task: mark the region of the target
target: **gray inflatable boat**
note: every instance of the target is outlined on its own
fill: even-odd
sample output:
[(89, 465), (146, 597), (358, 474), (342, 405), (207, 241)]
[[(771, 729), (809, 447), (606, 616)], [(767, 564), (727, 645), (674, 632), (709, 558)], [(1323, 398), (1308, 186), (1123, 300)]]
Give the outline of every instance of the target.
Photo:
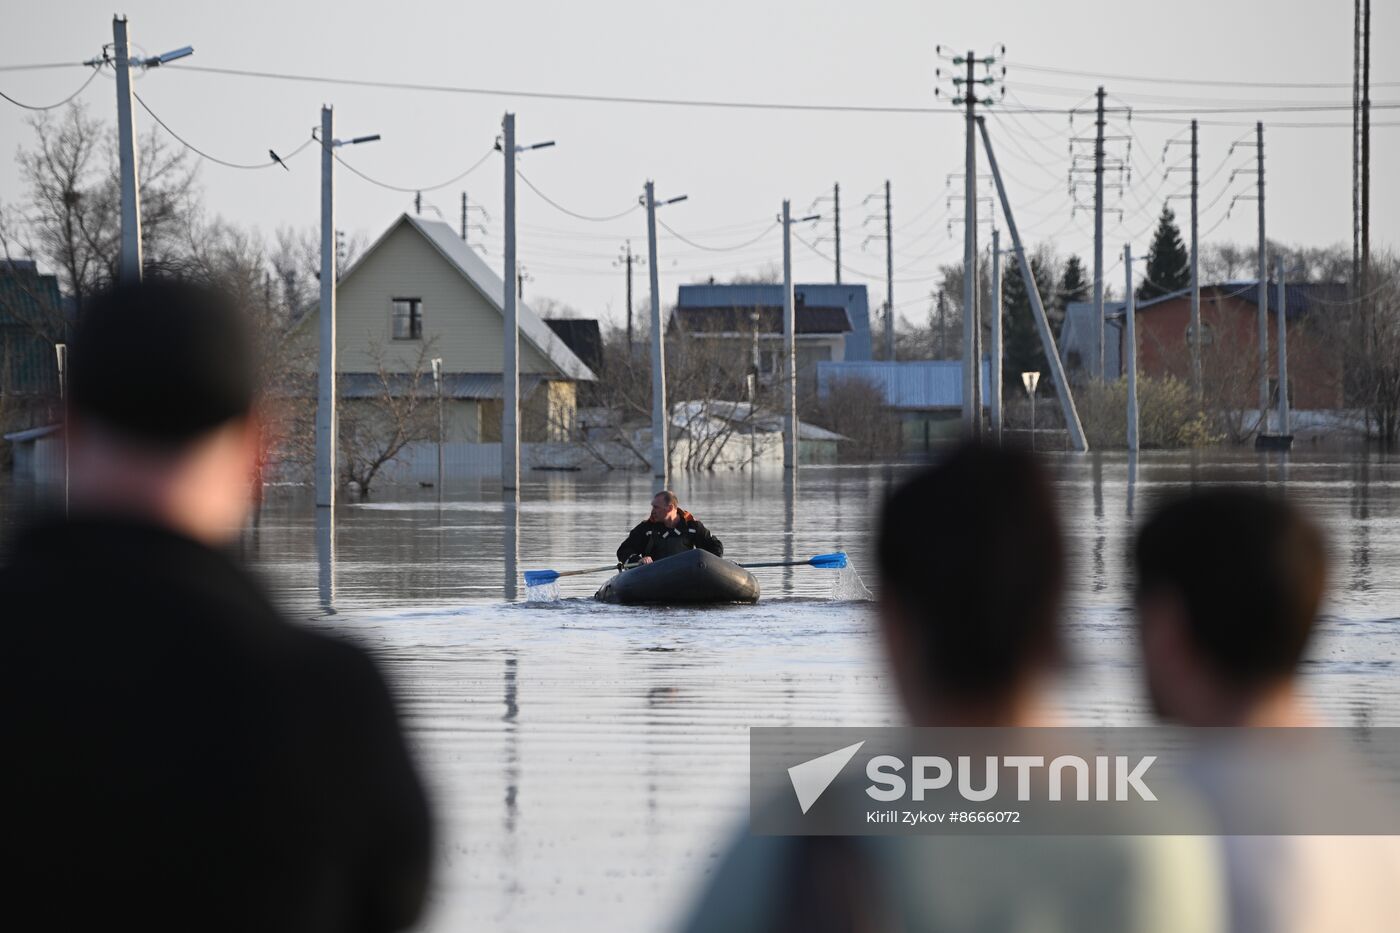
[(681, 554), (620, 572), (602, 585), (593, 598), (599, 601), (631, 605), (685, 605), (739, 603), (756, 603), (760, 595), (759, 583), (747, 570), (735, 563), (700, 549), (692, 549)]

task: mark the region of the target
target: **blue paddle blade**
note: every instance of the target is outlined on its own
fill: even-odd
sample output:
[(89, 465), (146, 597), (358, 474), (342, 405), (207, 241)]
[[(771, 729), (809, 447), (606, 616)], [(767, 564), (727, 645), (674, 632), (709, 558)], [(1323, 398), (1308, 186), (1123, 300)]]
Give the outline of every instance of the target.
[(824, 554), (813, 557), (807, 562), (813, 567), (825, 569), (844, 569), (847, 565), (847, 556), (845, 552), (836, 552), (834, 553)]
[[(546, 584), (556, 581), (560, 576), (559, 572), (552, 570), (537, 570), (535, 571), (525, 571), (524, 575), (525, 581), (527, 586), (537, 586)], [(844, 566), (844, 554), (842, 557)]]

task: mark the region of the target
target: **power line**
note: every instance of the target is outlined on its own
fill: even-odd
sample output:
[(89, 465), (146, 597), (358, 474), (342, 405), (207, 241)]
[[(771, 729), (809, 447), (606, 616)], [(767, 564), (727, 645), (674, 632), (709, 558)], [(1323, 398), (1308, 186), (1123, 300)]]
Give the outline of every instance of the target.
[[(1123, 74), (1085, 71), (1017, 62), (1008, 62), (1008, 67), (1046, 73), (1089, 78), (1145, 83), (1220, 87), (1242, 87), (1296, 89), (1351, 89), (1351, 82), (1328, 83), (1324, 82), (1269, 82), (1211, 79), (1170, 78)], [(1400, 87), (1400, 82), (1384, 82), (1371, 85), (1378, 87)]]
[(270, 159), (265, 162), (253, 164), (232, 162), (215, 156), (195, 146), (175, 131), (157, 115), (143, 99), (133, 89), (132, 96), (155, 122), (182, 145), (202, 158), (230, 168), (244, 170), (255, 170), (269, 168), (281, 162), (286, 162), (315, 142), (315, 138), (309, 138), (285, 156), (279, 156), (278, 160)]
[(99, 73), (99, 69), (94, 67), (86, 80), (77, 89), (62, 100), (56, 103), (47, 105), (33, 105), (24, 103), (0, 91), (0, 97), (21, 108), (33, 111), (47, 111), (66, 105), (85, 91)]
[(609, 222), (628, 215), (640, 207), (640, 203), (634, 203), (626, 209), (613, 215), (599, 216), (588, 215), (577, 212), (565, 207), (552, 199), (542, 191), (522, 173), (518, 169), (516, 174), (536, 195), (556, 209), (574, 218), (590, 222)]
[(755, 237), (742, 243), (722, 247), (708, 246), (698, 243), (681, 234), (662, 221), (658, 219), (656, 224), (664, 229), (677, 239), (697, 249), (714, 252), (728, 252), (740, 250), (755, 245), (770, 235), (773, 224), (770, 225)]
[(496, 150), (493, 148), (486, 151), (482, 156), (466, 169), (460, 173), (445, 181), (434, 185), (405, 187), (391, 184), (375, 179), (354, 167), (333, 150), (332, 155), (339, 163), (352, 173), (364, 180), (379, 187), (402, 193), (417, 193), (437, 190), (451, 185), (461, 180), (485, 163)]
[[(885, 105), (722, 100), (718, 99), (648, 97), (445, 85), (325, 76), (285, 72), (268, 72), (187, 64), (169, 65), (185, 71), (242, 77), (388, 89), (472, 95), (585, 102), (728, 109), (809, 112), (877, 113), (918, 115), (958, 113), (942, 107)], [(1255, 107), (1179, 108), (1138, 109), (1134, 112), (1152, 114), (1249, 113), (1350, 110), (1348, 105), (1313, 104)], [(1000, 108), (1003, 112), (1024, 113), (1069, 114), (1068, 108), (1023, 106), (1019, 109)], [(1396, 109), (1400, 102), (1373, 103), (1373, 109)]]

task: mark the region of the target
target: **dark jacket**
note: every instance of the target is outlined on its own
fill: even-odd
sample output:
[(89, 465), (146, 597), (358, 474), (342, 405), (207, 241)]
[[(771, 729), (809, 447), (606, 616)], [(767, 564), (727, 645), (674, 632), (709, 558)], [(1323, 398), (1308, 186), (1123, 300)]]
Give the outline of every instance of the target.
[(251, 577), (227, 556), (168, 530), (131, 521), (95, 520), (41, 523), (11, 543), (9, 564), (0, 569), (0, 742), (6, 763), (0, 768), (7, 925), (16, 930), (391, 931), (411, 925), (423, 904), (430, 856), (429, 815), (386, 685), (364, 651), (284, 621)]
[(719, 556), (723, 556), (723, 543), (710, 533), (700, 521), (687, 511), (680, 510), (680, 516), (674, 528), (667, 528), (664, 523), (647, 520), (634, 527), (617, 551), (618, 560), (624, 563), (635, 557), (649, 556), (656, 561), (697, 547)]

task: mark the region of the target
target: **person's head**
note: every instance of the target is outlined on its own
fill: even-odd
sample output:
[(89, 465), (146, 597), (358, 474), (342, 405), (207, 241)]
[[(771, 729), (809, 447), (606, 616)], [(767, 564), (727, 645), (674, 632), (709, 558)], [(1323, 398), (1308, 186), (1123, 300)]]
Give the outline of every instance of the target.
[(117, 287), (93, 299), (78, 321), (69, 354), (67, 399), (73, 509), (130, 514), (161, 523), (202, 540), (216, 542), (234, 534), (248, 512), (259, 449), (259, 432), (254, 413), (256, 372), (254, 342), (244, 314), (229, 298), (211, 289), (180, 281), (157, 280)]
[(880, 518), (877, 544), (881, 627), (901, 698), (916, 724), (1005, 724), (1031, 713), (1041, 684), (1062, 657), (1058, 618), (1065, 573), (1062, 533), (1051, 485), (1038, 461), (1027, 452), (964, 444), (939, 463), (902, 483), (886, 501)]
[(662, 490), (653, 497), (651, 504), (650, 520), (656, 522), (674, 523), (679, 513), (678, 499), (674, 492), (667, 490)]
[(1158, 508), (1138, 534), (1134, 553), (1137, 605), (1148, 688), (1157, 711), (1165, 718), (1196, 725), (1226, 725), (1256, 721), (1291, 695), (1293, 678), (1313, 630), (1326, 580), (1325, 544), (1320, 530), (1285, 500), (1242, 488), (1220, 488), (1181, 497)]

